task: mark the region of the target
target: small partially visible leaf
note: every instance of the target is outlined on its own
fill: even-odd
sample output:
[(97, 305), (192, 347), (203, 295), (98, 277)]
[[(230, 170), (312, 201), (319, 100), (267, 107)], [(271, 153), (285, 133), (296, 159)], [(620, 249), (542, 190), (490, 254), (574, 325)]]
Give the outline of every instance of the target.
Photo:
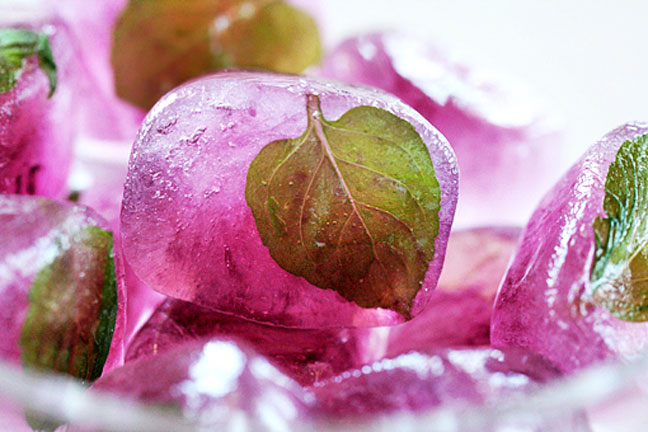
[(624, 142), (618, 151), (614, 162), (610, 165), (606, 179), (605, 188), (606, 193), (603, 206), (608, 218), (597, 217), (593, 225), (596, 246), (591, 275), (591, 283), (595, 301), (606, 308), (618, 318), (631, 321), (648, 321), (648, 135), (642, 135), (631, 141)]
[(20, 340), (23, 366), (67, 374), (86, 382), (91, 382), (100, 376), (112, 341), (117, 309), (117, 298), (112, 251), (112, 234), (97, 227), (88, 227), (79, 231), (74, 237), (59, 240), (57, 254), (53, 261), (38, 273), (29, 292), (29, 307), (23, 326)]
[(123, 99), (143, 108), (149, 108), (165, 93), (185, 81), (208, 72), (231, 67), (259, 68), (289, 73), (298, 73), (319, 60), (321, 51), (318, 31), (314, 20), (302, 11), (280, 0), (131, 0), (119, 19), (115, 29), (112, 56), (117, 94)]
[(361, 306), (389, 308), (409, 317), (413, 299), (418, 292), (434, 254), (439, 225), (440, 189), (429, 153), (422, 139), (410, 123), (384, 110), (368, 106), (354, 107), (336, 121), (324, 120), (317, 96), (309, 95), (307, 99), (308, 127), (299, 138), (274, 141), (265, 146), (253, 161), (248, 172), (246, 187), (246, 200), (252, 211), (263, 243), (280, 266), (291, 273), (303, 277), (317, 287), (331, 289)]
[(15, 86), (23, 70), (25, 59), (34, 55), (38, 57), (40, 67), (48, 77), (50, 86), (49, 96), (51, 97), (54, 93), (57, 85), (57, 68), (49, 43), (49, 39), (47, 35), (33, 32), (29, 30), (10, 28), (0, 29), (0, 93), (5, 93), (11, 91)]
[(38, 413), (30, 411), (25, 411), (25, 419), (33, 431), (46, 432), (53, 432), (60, 427), (63, 423), (51, 420), (43, 416)]
[(273, 1), (259, 6), (255, 14), (247, 18), (240, 11), (238, 18), (232, 18), (229, 26), (220, 29), (215, 25), (211, 27), (210, 40), (216, 68), (237, 67), (266, 69), (286, 73), (299, 73), (309, 66), (318, 62), (321, 55), (321, 49), (316, 25), (313, 19), (300, 10), (282, 1)]

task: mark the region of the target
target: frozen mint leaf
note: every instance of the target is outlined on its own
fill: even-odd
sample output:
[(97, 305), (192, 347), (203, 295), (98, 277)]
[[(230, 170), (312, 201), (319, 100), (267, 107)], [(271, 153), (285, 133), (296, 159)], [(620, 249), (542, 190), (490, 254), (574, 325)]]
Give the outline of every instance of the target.
[(0, 93), (5, 93), (11, 91), (15, 86), (23, 70), (25, 59), (36, 54), (39, 60), (39, 65), (49, 79), (50, 89), (49, 96), (52, 96), (57, 86), (57, 68), (49, 43), (48, 35), (36, 33), (32, 31), (21, 29), (8, 28), (4, 29), (0, 29)]
[(59, 239), (55, 259), (38, 273), (29, 292), (29, 306), (22, 330), (20, 341), (23, 366), (68, 374), (85, 382), (91, 382), (100, 376), (112, 341), (117, 309), (117, 297), (114, 264), (112, 254), (112, 234), (97, 227), (87, 227), (72, 237)]
[(596, 249), (592, 267), (591, 280), (595, 301), (605, 307), (618, 318), (631, 321), (648, 321), (648, 153), (648, 135), (643, 135), (623, 143), (609, 168), (605, 185), (606, 193), (603, 206), (608, 218), (597, 217), (593, 225), (595, 237)]
[(288, 73), (298, 73), (320, 60), (321, 50), (318, 31), (314, 21), (310, 16), (283, 1), (269, 0), (131, 0), (119, 19), (115, 29), (112, 56), (117, 94), (122, 98), (143, 108), (149, 108), (165, 93), (185, 81), (208, 72), (230, 67), (259, 68)]
[(435, 250), (434, 242), (439, 229), (440, 188), (429, 153), (422, 139), (410, 123), (384, 110), (367, 106), (354, 107), (336, 121), (328, 121), (323, 117), (317, 96), (309, 95), (307, 99), (308, 126), (299, 138), (274, 141), (265, 146), (253, 161), (248, 172), (246, 187), (246, 200), (252, 210), (261, 239), (273, 258), (281, 267), (321, 288), (332, 289), (360, 306), (389, 308), (409, 317), (412, 301), (419, 290)]

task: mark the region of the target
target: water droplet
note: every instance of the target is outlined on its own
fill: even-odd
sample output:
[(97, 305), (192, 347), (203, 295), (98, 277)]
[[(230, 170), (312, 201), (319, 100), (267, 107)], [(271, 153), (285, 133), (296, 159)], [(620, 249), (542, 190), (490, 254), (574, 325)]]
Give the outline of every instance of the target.
[(236, 123), (232, 121), (229, 122), (220, 124), (220, 130), (223, 132), (229, 130), (230, 130), (236, 127)]
[(217, 194), (221, 191), (221, 190), (220, 186), (216, 186), (211, 189), (204, 192), (203, 197), (206, 199), (211, 197), (212, 195)]

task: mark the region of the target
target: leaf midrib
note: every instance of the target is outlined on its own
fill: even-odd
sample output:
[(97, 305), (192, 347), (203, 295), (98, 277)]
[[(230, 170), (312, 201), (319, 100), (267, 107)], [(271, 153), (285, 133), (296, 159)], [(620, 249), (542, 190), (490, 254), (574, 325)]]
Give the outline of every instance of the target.
[[(336, 160), (373, 172), (402, 186), (413, 200), (420, 211), (424, 219), (428, 219), (425, 211), (416, 197), (404, 183), (386, 174), (366, 166), (349, 161), (335, 155), (323, 130), (321, 112), (318, 108), (309, 114), (307, 129), (301, 139), (276, 167), (269, 178), (266, 196), (270, 199), (272, 183), (276, 174), (286, 162), (298, 152), (308, 140), (309, 135), (314, 131), (323, 152), (310, 178), (300, 206), (299, 228), (300, 242), (306, 256), (313, 265), (318, 266), (306, 246), (302, 222), (307, 200), (314, 181), (326, 158), (328, 158), (342, 184), (346, 194), (351, 202), (353, 211), (357, 216), (372, 243), (372, 249), (374, 256), (384, 270), (386, 270), (376, 251), (376, 242), (359, 210), (358, 205), (389, 215), (398, 223), (407, 229), (410, 235), (414, 235), (412, 228), (402, 219), (390, 212), (370, 204), (359, 201), (354, 198), (336, 162)], [(415, 159), (408, 151), (390, 140), (354, 130), (343, 129), (332, 125), (327, 122), (326, 126), (346, 134), (354, 134), (385, 141), (396, 146), (407, 154), (411, 160), (421, 172), (420, 168)], [(351, 213), (345, 220), (342, 226), (335, 249), (338, 256), (340, 243), (346, 226), (352, 215)]]
[[(385, 273), (387, 273), (387, 270), (380, 258), (376, 249), (376, 242), (363, 217), (357, 207), (356, 201), (351, 192), (340, 170), (326, 136), (323, 130), (322, 123), (321, 112), (318, 107), (312, 113), (313, 118), (314, 130), (317, 137), (325, 154), (328, 158), (336, 173), (350, 201), (354, 214), (355, 212), (372, 244), (372, 250), (375, 258)], [(302, 228), (302, 224), (300, 219), (300, 231)]]

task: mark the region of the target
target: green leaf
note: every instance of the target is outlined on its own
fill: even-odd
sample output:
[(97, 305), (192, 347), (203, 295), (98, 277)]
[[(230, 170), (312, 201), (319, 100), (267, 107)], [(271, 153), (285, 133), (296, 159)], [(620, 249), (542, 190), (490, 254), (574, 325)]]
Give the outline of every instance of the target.
[(38, 57), (40, 67), (48, 77), (50, 86), (49, 98), (54, 94), (57, 84), (57, 68), (49, 43), (49, 39), (47, 35), (33, 32), (29, 30), (10, 28), (0, 29), (0, 93), (5, 93), (11, 91), (15, 86), (19, 77), (23, 71), (26, 59), (34, 55)]
[(606, 179), (605, 188), (606, 193), (603, 206), (608, 218), (597, 217), (593, 225), (595, 237), (595, 254), (592, 266), (591, 285), (595, 301), (606, 308), (618, 318), (631, 321), (648, 321), (648, 152), (648, 135), (642, 135), (631, 141), (626, 141), (619, 149), (614, 162), (610, 165)]
[(313, 19), (302, 11), (279, 0), (131, 0), (119, 19), (115, 29), (112, 56), (117, 94), (122, 98), (143, 108), (150, 108), (165, 93), (185, 81), (208, 72), (231, 67), (259, 68), (288, 73), (299, 73), (309, 66), (318, 62), (321, 55), (321, 49), (317, 27)]
[(317, 96), (309, 95), (307, 101), (308, 126), (299, 138), (275, 141), (265, 146), (253, 161), (248, 172), (246, 187), (246, 200), (252, 211), (263, 243), (278, 264), (292, 274), (303, 277), (315, 286), (336, 291), (347, 299), (367, 308), (389, 308), (409, 317), (413, 299), (419, 290), (435, 250), (434, 242), (439, 229), (440, 189), (429, 153), (422, 139), (410, 123), (384, 110), (367, 106), (354, 107), (336, 121), (324, 120)]
[(117, 309), (117, 296), (112, 253), (112, 234), (95, 226), (84, 228), (71, 238), (60, 238), (57, 242), (57, 253), (53, 261), (38, 273), (29, 292), (29, 306), (22, 330), (20, 341), (23, 366), (67, 374), (86, 382), (91, 382), (100, 376), (112, 341)]

